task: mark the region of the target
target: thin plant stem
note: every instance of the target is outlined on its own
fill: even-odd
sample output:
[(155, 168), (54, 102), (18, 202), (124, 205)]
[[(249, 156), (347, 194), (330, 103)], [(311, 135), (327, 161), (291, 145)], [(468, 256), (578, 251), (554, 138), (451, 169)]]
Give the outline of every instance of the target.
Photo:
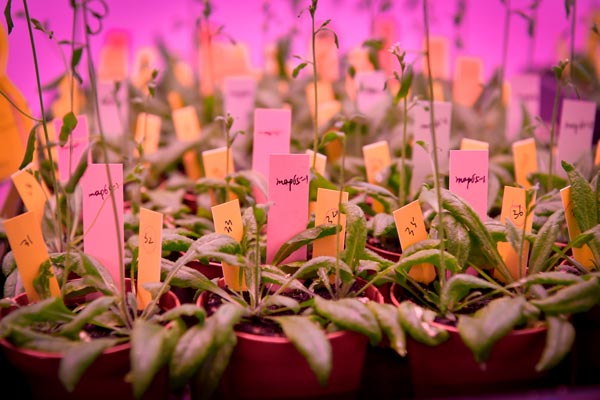
[[(38, 97), (42, 119), (42, 124), (45, 140), (47, 144), (50, 143), (47, 124), (43, 117), (45, 113), (40, 76), (39, 66), (33, 33), (31, 19), (28, 7), (27, 0), (23, 0), (23, 5), (26, 18), (34, 65)], [(57, 244), (58, 251), (62, 251), (62, 240), (60, 240), (63, 236), (61, 220), (62, 222), (62, 213), (59, 205), (57, 201), (56, 207), (57, 223), (55, 224), (56, 236), (59, 240)], [(53, 170), (51, 174), (52, 183), (55, 193), (58, 193), (59, 187), (56, 175)], [(47, 148), (50, 165), (54, 165), (51, 148)]]
[(341, 166), (340, 175), (340, 186), (338, 196), (338, 212), (337, 219), (336, 223), (338, 228), (336, 231), (336, 252), (335, 273), (335, 277), (336, 293), (338, 292), (340, 277), (340, 243), (340, 239), (341, 231), (340, 227), (341, 223), (342, 193), (343, 192), (345, 175), (344, 177), (344, 171), (346, 152), (346, 137), (344, 136), (342, 140)]
[(552, 188), (552, 179), (554, 163), (553, 152), (554, 152), (556, 129), (556, 123), (559, 103), (561, 95), (561, 91), (562, 87), (561, 84), (560, 79), (557, 79), (557, 87), (553, 107), (551, 124), (550, 137), (549, 160), (547, 183), (546, 191), (550, 191)]
[(426, 51), (425, 53), (428, 76), (427, 81), (428, 85), (430, 112), (430, 121), (434, 167), (434, 182), (438, 207), (439, 228), (438, 231), (440, 242), (440, 263), (439, 274), (440, 286), (443, 287), (446, 279), (445, 274), (445, 231), (443, 221), (443, 210), (441, 188), (440, 189), (441, 181), (439, 171), (439, 165), (437, 145), (437, 140), (435, 130), (434, 101), (433, 94), (433, 87), (430, 54), (430, 43), (429, 20), (428, 0), (423, 0), (423, 7), (426, 45)]
[(576, 25), (576, 6), (577, 0), (572, 0), (572, 13), (571, 20), (570, 51), (570, 67), (569, 69), (571, 82), (573, 82), (573, 71), (575, 56), (575, 37), (576, 33), (575, 29)]
[(14, 108), (21, 114), (27, 118), (35, 122), (40, 123), (44, 121), (35, 117), (34, 117), (26, 112), (26, 111), (22, 109), (5, 93), (1, 90), (0, 91), (0, 95), (6, 99), (11, 105)]
[(502, 61), (501, 74), (499, 82), (500, 86), (500, 97), (499, 102), (501, 113), (501, 132), (506, 131), (507, 121), (507, 114), (504, 101), (506, 92), (505, 85), (509, 45), (510, 24), (511, 18), (510, 0), (505, 0), (505, 13), (503, 45)]
[[(406, 158), (407, 133), (408, 105), (408, 100), (406, 95), (403, 99), (403, 123), (402, 130), (403, 128), (402, 139), (402, 149), (400, 177), (399, 188), (399, 203), (402, 207), (402, 205), (406, 204), (406, 174), (405, 170)], [(404, 79), (404, 66), (402, 69), (402, 82)]]
[(313, 87), (314, 105), (314, 112), (313, 135), (314, 135), (313, 142), (313, 153), (312, 168), (316, 170), (316, 163), (318, 147), (319, 126), (318, 99), (318, 78), (317, 71), (316, 48), (315, 16), (318, 2), (314, 0), (314, 9), (310, 10), (311, 18), (311, 26), (312, 36), (311, 40), (312, 50)]

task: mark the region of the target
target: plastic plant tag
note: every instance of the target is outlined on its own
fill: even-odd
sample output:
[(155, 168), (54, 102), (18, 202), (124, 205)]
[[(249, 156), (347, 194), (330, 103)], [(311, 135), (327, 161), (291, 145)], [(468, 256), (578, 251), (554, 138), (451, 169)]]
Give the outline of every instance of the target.
[(97, 84), (100, 113), (102, 121), (102, 130), (107, 137), (121, 137), (125, 136), (125, 132), (128, 132), (129, 122), (128, 117), (129, 113), (128, 89), (126, 82), (104, 81)]
[(532, 186), (526, 177), (530, 174), (538, 171), (537, 156), (536, 144), (534, 138), (529, 138), (512, 143), (512, 149), (514, 162), (515, 178), (516, 183), (525, 188), (529, 188)]
[[(276, 253), (283, 243), (306, 228), (308, 223), (308, 206), (309, 198), (310, 156), (306, 154), (271, 154), (269, 158), (270, 162), (268, 184), (268, 200), (272, 203), (268, 211), (267, 236), (267, 263), (270, 263)], [(305, 246), (290, 255), (284, 262), (305, 260), (307, 255)]]
[[(594, 131), (596, 107), (596, 102), (568, 99), (563, 100), (558, 141), (558, 155), (557, 166), (563, 160), (575, 165), (581, 164), (588, 165), (591, 160), (591, 154), (592, 140)], [(561, 168), (556, 168), (556, 171), (562, 176), (566, 176), (566, 172)]]
[[(178, 139), (183, 142), (194, 142), (199, 140), (201, 135), (201, 129), (196, 110), (192, 105), (172, 110), (172, 117), (176, 135)], [(190, 179), (195, 180), (201, 177), (201, 170), (198, 162), (196, 150), (187, 150), (183, 156), (183, 162), (186, 174)]]
[(594, 160), (594, 166), (596, 166), (600, 165), (600, 140), (597, 141)]
[(224, 112), (231, 115), (233, 119), (233, 124), (231, 128), (231, 132), (241, 131), (248, 132), (251, 126), (251, 119), (255, 104), (255, 97), (257, 82), (255, 78), (250, 76), (238, 77), (233, 76), (224, 78), (223, 87)]
[(139, 223), (139, 242), (137, 288), (137, 295), (138, 309), (143, 309), (151, 300), (151, 293), (142, 286), (147, 283), (158, 283), (161, 279), (160, 275), (162, 248), (162, 238), (163, 214), (159, 212), (154, 211), (144, 208), (140, 208)]
[[(318, 188), (315, 213), (315, 226), (321, 224), (338, 224), (338, 215), (341, 228), (339, 236), (339, 243), (336, 245), (336, 235), (329, 236), (313, 241), (312, 257), (323, 256), (331, 256), (335, 257), (338, 247), (340, 252), (344, 249), (345, 233), (346, 218), (345, 214), (341, 214), (339, 209), (340, 195), (340, 191)], [(341, 192), (341, 202), (348, 202), (348, 192)]]
[(482, 92), (482, 84), (483, 80), (482, 76), (483, 72), (483, 66), (481, 58), (475, 57), (458, 56), (456, 60), (453, 87), (453, 102), (466, 107), (472, 107)]
[[(526, 189), (508, 186), (504, 186), (504, 190), (500, 220), (501, 223), (505, 224), (509, 221), (514, 224), (517, 229), (526, 233), (530, 233), (532, 229), (533, 219), (533, 214), (527, 215), (526, 193)], [(526, 276), (529, 248), (529, 242), (525, 239), (520, 259), (517, 251), (510, 242), (498, 242), (497, 247), (499, 252), (514, 280), (520, 279)], [(499, 279), (504, 280), (501, 274), (495, 273), (495, 277)]]
[[(433, 149), (430, 113), (430, 106), (428, 101), (418, 101), (412, 110), (414, 123), (413, 130), (412, 158), (413, 164), (411, 183), (411, 193), (416, 194), (428, 176), (433, 176), (433, 168), (432, 153)], [(436, 142), (438, 151), (438, 166), (447, 166), (449, 154), (452, 106), (451, 102), (444, 102), (434, 101), (434, 110)], [(422, 142), (425, 146), (425, 148), (420, 144), (417, 142)]]
[(130, 34), (125, 31), (115, 29), (110, 31), (105, 35), (104, 44), (100, 50), (98, 65), (98, 77), (99, 81), (122, 81), (126, 79), (129, 73), (129, 54)]
[[(77, 125), (70, 134), (68, 140), (64, 146), (57, 145), (57, 156), (58, 174), (60, 182), (67, 182), (79, 163), (89, 144), (89, 132), (87, 122), (87, 117), (84, 115), (77, 115)], [(62, 119), (54, 119), (53, 122), (55, 131), (55, 135), (60, 135), (61, 129), (63, 123)], [(91, 153), (88, 153), (88, 162), (91, 162)]]
[[(565, 212), (564, 211), (569, 237), (571, 240), (582, 234), (573, 211), (573, 205), (571, 197), (571, 187), (570, 185), (560, 190), (563, 205)], [(590, 248), (586, 245), (579, 247), (573, 247), (572, 250), (574, 258), (585, 267), (590, 270), (594, 267), (594, 258)]]
[(359, 113), (365, 114), (369, 118), (379, 121), (381, 119), (391, 103), (391, 97), (388, 91), (385, 89), (386, 79), (384, 72), (380, 71), (361, 72), (357, 72), (355, 76), (356, 100), (356, 107)]
[(161, 123), (161, 119), (159, 116), (142, 112), (138, 114), (136, 122), (135, 141), (142, 144), (143, 151), (145, 155), (149, 155), (155, 153), (158, 149), (160, 139)]
[(488, 187), (488, 170), (489, 158), (487, 150), (450, 150), (449, 177), (449, 190), (454, 193), (460, 196), (477, 212), (481, 219), (485, 221), (487, 217)]
[[(335, 101), (335, 95), (332, 83), (328, 81), (317, 81), (317, 90), (318, 104), (321, 105), (326, 104), (330, 102)], [(315, 102), (314, 93), (314, 89), (313, 85), (306, 85), (305, 92), (310, 112), (312, 117), (314, 118), (314, 108)], [(320, 118), (320, 124), (322, 121)]]
[(526, 112), (530, 121), (533, 122), (540, 114), (541, 78), (539, 74), (516, 74), (510, 80), (510, 93), (507, 111), (507, 127), (506, 136), (507, 140), (512, 141), (516, 139), (520, 132), (525, 116), (524, 112)]
[[(367, 179), (369, 183), (381, 186), (386, 186), (382, 174), (383, 171), (391, 165), (391, 157), (388, 142), (383, 140), (362, 147)], [(373, 207), (376, 212), (381, 212), (384, 210), (383, 205), (374, 200)]]
[(314, 159), (314, 151), (310, 149), (307, 149), (306, 152), (310, 157), (310, 167), (312, 168), (314, 162), (316, 172), (323, 176), (326, 176), (326, 172), (327, 156), (323, 154), (319, 153), (316, 153), (316, 162)]
[(36, 171), (30, 163), (28, 166), (23, 169), (18, 171), (11, 175), (11, 179), (17, 190), (27, 210), (34, 213), (38, 219), (41, 228), (45, 205), (48, 197), (48, 193), (45, 190), (44, 186), (36, 179), (34, 175)]
[[(80, 182), (82, 188), (83, 204), (83, 210), (84, 252), (96, 258), (110, 273), (117, 287), (121, 290), (120, 267), (124, 260), (118, 256), (124, 254), (123, 193), (123, 164), (90, 164)], [(110, 196), (114, 196), (115, 210)], [(110, 173), (110, 182), (107, 173)]]
[[(37, 215), (33, 211), (28, 211), (15, 217), (5, 220), (4, 225), (11, 249), (13, 253), (22, 282), (30, 302), (35, 302), (41, 300), (40, 296), (34, 287), (34, 280), (40, 272), (40, 268), (41, 264), (48, 260), (49, 256)], [(49, 280), (49, 288), (51, 296), (58, 296), (60, 292), (56, 278), (51, 270), (52, 274), (47, 276)]]
[[(244, 227), (238, 198), (225, 203), (211, 207), (214, 225), (215, 227), (215, 232), (228, 235), (240, 243), (243, 235)], [(236, 291), (247, 290), (246, 284), (243, 271), (240, 267), (235, 266), (222, 262), (224, 279), (228, 287)]]
[[(234, 172), (234, 164), (231, 149), (229, 149), (229, 155), (227, 155), (227, 147), (221, 147), (216, 149), (203, 151), (202, 154), (202, 158), (206, 177), (211, 178), (221, 179), (225, 180), (226, 176)], [(216, 205), (217, 201), (215, 195), (211, 192), (212, 205)], [(228, 199), (231, 200), (235, 198), (235, 194), (232, 192), (228, 192)]]
[[(397, 231), (402, 249), (406, 249), (412, 245), (428, 238), (426, 227), (419, 201), (416, 200), (394, 211), (393, 214)], [(431, 264), (420, 264), (412, 267), (408, 273), (411, 277), (419, 282), (426, 283), (430, 283), (435, 278), (436, 274), (435, 267)]]
[(460, 146), (460, 150), (488, 150), (489, 148), (489, 143), (484, 141), (477, 140), (468, 138), (462, 138), (461, 141)]
[[(429, 41), (431, 68), (431, 74), (433, 79), (445, 80), (449, 80), (449, 45), (448, 38), (441, 36), (432, 36)], [(428, 71), (425, 57), (423, 57), (422, 68), (426, 77), (428, 75)], [(425, 41), (422, 48), (425, 50)]]

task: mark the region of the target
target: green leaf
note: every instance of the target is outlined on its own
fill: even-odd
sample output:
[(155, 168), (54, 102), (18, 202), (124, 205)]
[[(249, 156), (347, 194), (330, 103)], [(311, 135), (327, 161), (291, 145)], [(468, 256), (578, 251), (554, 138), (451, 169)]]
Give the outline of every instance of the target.
[(37, 135), (37, 130), (40, 124), (35, 124), (32, 128), (29, 133), (26, 149), (21, 165), (19, 166), (19, 170), (26, 168), (33, 160), (33, 156), (34, 154)]
[(504, 297), (493, 300), (485, 307), (477, 311), (473, 316), (463, 315), (459, 316), (458, 329), (460, 335), (463, 341), (472, 352), (477, 362), (483, 362), (487, 360), (493, 347), (497, 341), (512, 331), (514, 327), (520, 323), (523, 319), (523, 314), (526, 301), (525, 298), (519, 296), (514, 298)]
[(569, 178), (571, 189), (571, 196), (573, 204), (572, 209), (581, 232), (586, 231), (599, 223), (595, 192), (592, 187), (583, 175), (569, 163), (563, 160), (562, 163), (563, 168), (567, 173)]
[(498, 290), (503, 288), (497, 284), (478, 277), (467, 274), (456, 274), (449, 279), (444, 286), (440, 298), (440, 309), (443, 314), (448, 310), (452, 311), (458, 302), (471, 292), (474, 289), (485, 289)]
[[(336, 258), (331, 256), (317, 256), (319, 257), (314, 257), (301, 265), (298, 270), (294, 272), (294, 277), (299, 279), (311, 277), (316, 273), (316, 271), (322, 268), (326, 270), (327, 274), (335, 273), (336, 263)], [(350, 280), (354, 275), (349, 267), (343, 260), (339, 260), (340, 278), (345, 282)]]
[(367, 238), (366, 223), (365, 217), (363, 211), (357, 205), (350, 203), (343, 203), (341, 209), (342, 213), (346, 214), (346, 230), (345, 249), (343, 255), (343, 259), (348, 266), (354, 271), (355, 271), (364, 252)]
[(413, 69), (411, 65), (408, 65), (403, 75), (400, 88), (396, 96), (396, 102), (406, 97), (411, 87), (414, 75)]
[(12, 326), (20, 326), (27, 327), (36, 322), (44, 322), (48, 321), (61, 322), (66, 322), (71, 321), (76, 315), (65, 306), (61, 298), (49, 298), (36, 303), (32, 303), (25, 307), (22, 307), (1, 318), (0, 321), (0, 332), (1, 338), (10, 331)]
[(535, 367), (537, 372), (546, 371), (555, 366), (568, 354), (575, 340), (575, 330), (572, 324), (564, 316), (548, 316), (546, 320), (548, 328), (545, 346), (541, 358)]
[(12, 31), (14, 27), (14, 23), (12, 18), (11, 11), (12, 0), (7, 0), (7, 2), (4, 11), (5, 18), (8, 32), (9, 36)]
[(389, 341), (389, 346), (398, 353), (402, 357), (406, 356), (406, 337), (401, 325), (398, 310), (396, 307), (390, 304), (383, 304), (372, 301), (367, 303), (367, 307), (373, 312), (383, 332), (387, 337)]
[(343, 132), (335, 130), (331, 130), (324, 133), (324, 134), (320, 140), (319, 145), (319, 149), (324, 149), (326, 145), (337, 140), (343, 140), (345, 139), (345, 135)]
[(198, 320), (199, 323), (201, 323), (205, 320), (206, 314), (204, 309), (194, 304), (190, 303), (186, 303), (165, 312), (160, 316), (163, 321), (171, 321), (183, 317), (192, 317)]
[(168, 362), (170, 358), (170, 353), (168, 343), (169, 329), (156, 323), (136, 318), (131, 335), (131, 364), (133, 383), (134, 398), (139, 399), (147, 390), (155, 376)]
[(296, 78), (302, 69), (304, 69), (307, 65), (307, 63), (306, 62), (302, 62), (293, 69), (292, 76), (294, 78)]
[(409, 334), (414, 340), (429, 346), (436, 346), (448, 340), (450, 336), (447, 330), (432, 324), (436, 314), (431, 310), (422, 308), (410, 301), (403, 301), (398, 308), (398, 311), (401, 325), (405, 332)]
[(302, 316), (281, 316), (272, 318), (281, 326), (286, 336), (307, 361), (311, 369), (315, 374), (320, 385), (326, 387), (332, 368), (332, 352), (331, 345), (321, 326), (313, 321), (310, 317)]
[(75, 189), (77, 186), (81, 178), (87, 169), (88, 165), (88, 155), (89, 149), (86, 149), (83, 153), (75, 170), (72, 174), (67, 183), (65, 187), (65, 191), (70, 194), (74, 193)]
[[(393, 265), (392, 269), (404, 274), (408, 273), (413, 266), (425, 263), (432, 264), (439, 268), (442, 256), (440, 250), (436, 248), (437, 249), (426, 249), (413, 253), (408, 253), (404, 252), (398, 262)], [(453, 272), (459, 272), (459, 267), (456, 258), (451, 254), (447, 252), (444, 252), (444, 266), (446, 270)]]
[(570, 285), (559, 290), (553, 294), (543, 299), (537, 300), (532, 300), (530, 303), (537, 307), (545, 313), (550, 315), (563, 314), (570, 314), (588, 311), (590, 309), (600, 301), (600, 283), (596, 277), (593, 277), (589, 280)]
[(563, 210), (557, 210), (550, 216), (538, 231), (534, 242), (531, 248), (530, 256), (528, 266), (528, 274), (531, 275), (539, 273), (548, 270), (551, 266), (548, 261), (553, 250), (552, 248), (556, 241), (561, 230), (564, 219), (564, 214)]
[(75, 48), (72, 54), (71, 63), (71, 69), (74, 70), (79, 63), (80, 62), (83, 50), (83, 47), (79, 47)]
[(59, 142), (60, 146), (65, 146), (71, 134), (77, 125), (78, 121), (74, 113), (71, 111), (63, 116), (63, 121), (59, 137)]
[(305, 230), (295, 235), (282, 244), (274, 256), (271, 262), (274, 265), (278, 265), (284, 261), (290, 254), (317, 239), (336, 234), (337, 226), (330, 224), (323, 224)]
[(88, 342), (81, 342), (65, 352), (60, 362), (58, 374), (61, 381), (69, 393), (74, 390), (81, 377), (92, 363), (107, 349), (114, 346), (118, 343), (118, 339), (111, 339), (104, 338), (100, 339), (95, 339)]
[(268, 308), (269, 307), (273, 307), (276, 309), (282, 307), (286, 308), (290, 310), (295, 313), (298, 313), (300, 310), (300, 303), (296, 300), (288, 296), (278, 295), (269, 295), (264, 298), (264, 307)]
[(317, 313), (327, 318), (341, 328), (351, 330), (365, 335), (369, 337), (371, 344), (375, 345), (381, 341), (382, 334), (377, 321), (375, 317), (366, 305), (356, 298), (344, 298), (337, 300), (327, 300), (317, 295), (314, 297), (315, 309)]
[(528, 276), (524, 278), (519, 281), (526, 288), (532, 285), (540, 284), (543, 285), (549, 285), (553, 286), (558, 285), (564, 286), (573, 284), (583, 282), (582, 278), (574, 274), (556, 271), (551, 271), (549, 272), (542, 272), (533, 274)]
[(91, 321), (97, 316), (108, 310), (113, 305), (114, 305), (117, 299), (115, 297), (107, 296), (103, 296), (93, 300), (93, 301), (89, 303), (78, 313), (74, 319), (60, 327), (60, 332), (65, 336), (69, 337), (74, 340), (78, 339), (78, 335), (85, 325)]

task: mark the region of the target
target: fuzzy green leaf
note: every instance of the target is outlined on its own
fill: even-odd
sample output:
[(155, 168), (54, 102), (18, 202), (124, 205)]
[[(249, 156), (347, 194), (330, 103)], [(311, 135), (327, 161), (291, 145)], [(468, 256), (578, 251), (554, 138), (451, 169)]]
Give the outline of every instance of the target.
[(522, 297), (503, 297), (492, 301), (485, 307), (479, 310), (472, 316), (462, 315), (459, 317), (458, 328), (459, 333), (463, 341), (472, 352), (477, 362), (483, 362), (487, 360), (493, 347), (497, 341), (512, 331), (514, 327), (522, 321), (526, 299)]
[(65, 146), (71, 134), (77, 125), (78, 121), (74, 113), (71, 111), (63, 116), (62, 120), (62, 124), (59, 137), (59, 142), (60, 146)]
[(320, 325), (312, 321), (310, 317), (302, 316), (282, 316), (272, 318), (281, 326), (287, 338), (292, 342), (295, 347), (304, 357), (307, 361), (311, 369), (315, 374), (320, 385), (326, 387), (332, 368), (332, 351), (330, 342)]
[(558, 364), (570, 351), (575, 339), (575, 330), (572, 324), (565, 318), (561, 316), (548, 316), (546, 319), (548, 326), (546, 341), (544, 349), (540, 360), (536, 365), (536, 371), (546, 371)]
[(535, 240), (532, 245), (530, 255), (528, 267), (528, 274), (530, 275), (539, 273), (547, 270), (553, 265), (549, 265), (548, 261), (552, 252), (552, 247), (556, 241), (560, 232), (564, 217), (564, 213), (563, 210), (557, 210), (550, 216), (538, 231)]
[(563, 314), (569, 314), (583, 312), (588, 310), (600, 302), (600, 283), (596, 277), (592, 277), (591, 279), (578, 283), (570, 285), (559, 290), (553, 294), (543, 299), (537, 300), (532, 300), (530, 303), (537, 307), (545, 313), (550, 315)]
[(115, 297), (107, 296), (103, 296), (93, 300), (93, 301), (89, 303), (78, 313), (74, 319), (60, 327), (60, 331), (63, 335), (77, 340), (79, 333), (86, 324), (93, 320), (97, 316), (108, 310), (113, 305), (114, 305), (117, 299)]
[[(331, 256), (319, 256), (310, 259), (310, 260), (302, 264), (298, 270), (294, 273), (294, 277), (301, 279), (315, 275), (316, 271), (322, 268), (326, 270), (327, 274), (335, 274), (336, 269), (336, 258)], [(339, 260), (340, 278), (345, 282), (350, 280), (353, 276), (352, 270), (343, 260)]]
[(335, 323), (339, 327), (357, 332), (365, 335), (369, 337), (371, 344), (375, 345), (381, 341), (382, 334), (377, 321), (373, 314), (366, 305), (356, 298), (344, 298), (337, 300), (327, 300), (319, 296), (315, 296), (314, 300), (316, 312)]
[(431, 310), (425, 309), (417, 305), (410, 301), (403, 301), (398, 308), (398, 311), (401, 325), (405, 332), (409, 334), (414, 340), (429, 346), (436, 346), (448, 340), (450, 336), (447, 330), (432, 324), (436, 314)]
[(442, 313), (444, 313), (449, 310), (453, 310), (457, 303), (470, 293), (471, 290), (476, 289), (487, 289), (496, 290), (501, 289), (501, 286), (497, 284), (478, 277), (467, 274), (456, 274), (449, 279), (444, 286), (440, 298), (440, 309)]
[(390, 347), (394, 350), (401, 356), (406, 356), (406, 337), (401, 325), (398, 310), (396, 307), (390, 304), (382, 304), (372, 301), (367, 303), (367, 307), (371, 310), (376, 317), (383, 332), (388, 338)]
[(323, 224), (315, 227), (307, 229), (295, 235), (282, 244), (274, 256), (271, 264), (278, 265), (284, 261), (290, 254), (317, 239), (332, 235), (336, 233), (337, 227), (331, 224)]
[(10, 35), (14, 27), (14, 23), (12, 17), (11, 10), (12, 0), (7, 0), (7, 2), (4, 11), (8, 34)]
[(539, 284), (544, 285), (560, 285), (564, 286), (573, 284), (583, 282), (582, 278), (573, 274), (563, 272), (555, 271), (551, 271), (549, 272), (542, 272), (533, 274), (526, 277), (520, 280), (519, 283), (526, 287)]
[(72, 174), (67, 183), (65, 187), (65, 191), (70, 194), (74, 193), (75, 189), (79, 182), (81, 178), (87, 169), (88, 165), (88, 154), (89, 150), (87, 148), (81, 156), (81, 157), (75, 170)]
[(572, 210), (581, 231), (586, 231), (599, 223), (597, 212), (596, 196), (592, 187), (583, 175), (577, 169), (563, 159), (562, 164), (563, 168), (567, 173), (569, 178), (571, 189), (571, 196), (573, 204)]
[(307, 65), (307, 63), (306, 62), (302, 62), (293, 69), (292, 76), (294, 78), (296, 78), (302, 69), (304, 69)]
[(115, 339), (106, 339), (95, 339), (88, 342), (82, 342), (66, 351), (60, 362), (58, 374), (61, 381), (68, 391), (73, 391), (82, 376), (87, 369), (97, 358), (105, 350), (116, 345), (118, 341)]
[(348, 266), (353, 270), (356, 270), (362, 255), (365, 249), (367, 235), (366, 228), (366, 221), (363, 211), (357, 205), (350, 203), (343, 203), (341, 209), (344, 214), (346, 214), (346, 234), (345, 249), (343, 255), (343, 259)]
[[(439, 249), (426, 249), (413, 253), (404, 253), (396, 264), (394, 264), (392, 268), (401, 273), (408, 273), (413, 266), (426, 263), (436, 265), (434, 266), (439, 267), (441, 260), (441, 253)], [(459, 272), (459, 266), (455, 257), (451, 254), (447, 252), (444, 252), (444, 266), (446, 270), (453, 272)]]
[(36, 123), (30, 130), (27, 142), (26, 149), (21, 165), (19, 166), (19, 170), (26, 168), (33, 160), (33, 156), (34, 154), (37, 135), (37, 130), (40, 125)]

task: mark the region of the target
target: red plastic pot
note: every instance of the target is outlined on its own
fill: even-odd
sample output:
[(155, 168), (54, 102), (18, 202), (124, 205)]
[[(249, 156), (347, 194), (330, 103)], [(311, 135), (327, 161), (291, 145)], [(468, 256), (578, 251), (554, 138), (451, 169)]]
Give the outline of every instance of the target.
[[(393, 262), (397, 262), (401, 257), (401, 253), (393, 251), (387, 250), (381, 247), (373, 245), (367, 241), (365, 247), (370, 250), (374, 252), (380, 256), (388, 260)], [(385, 303), (391, 303), (390, 295), (390, 291), (391, 283), (385, 283), (377, 286), (382, 295), (384, 299)]]
[[(320, 385), (305, 359), (287, 338), (266, 336), (237, 332), (237, 344), (217, 390), (219, 398), (237, 399), (323, 398), (355, 396), (360, 387), (366, 351), (369, 344), (366, 336), (350, 331), (338, 331), (327, 335), (332, 346), (333, 360), (333, 368), (326, 388)], [(383, 299), (377, 288), (371, 286), (365, 292), (369, 299), (382, 303)], [(203, 293), (200, 297), (198, 303), (203, 305), (207, 296)], [(224, 284), (222, 278), (219, 283)]]
[[(429, 346), (416, 341), (407, 335), (407, 356), (414, 395), (418, 397), (426, 397), (472, 395), (516, 391), (546, 386), (548, 373), (536, 372), (535, 366), (540, 359), (546, 340), (547, 329), (545, 326), (533, 328), (514, 330), (496, 343), (487, 362), (481, 365), (476, 362), (471, 351), (463, 342), (456, 327), (433, 322), (433, 324), (448, 331), (450, 339), (437, 346)], [(399, 305), (399, 287), (394, 284), (390, 287), (392, 304)]]
[[(29, 398), (42, 400), (53, 398), (64, 400), (82, 399), (80, 400), (134, 399), (132, 385), (127, 380), (127, 375), (130, 371), (130, 353), (131, 345), (126, 343), (115, 346), (103, 352), (85, 372), (76, 386), (73, 392), (68, 392), (58, 378), (59, 365), (62, 358), (62, 353), (53, 353), (20, 348), (16, 347), (4, 339), (0, 339), (0, 347), (6, 360), (21, 376), (28, 387), (23, 390), (30, 390)], [(163, 399), (167, 398), (169, 393), (167, 369), (165, 367), (155, 378), (143, 397), (144, 400)], [(172, 292), (168, 292), (160, 299), (159, 306), (164, 310), (175, 308), (181, 303)], [(22, 293), (13, 298), (19, 305), (27, 305), (29, 301), (26, 294)], [(9, 314), (11, 309), (3, 309), (0, 317)], [(26, 393), (21, 394), (26, 397)]]

